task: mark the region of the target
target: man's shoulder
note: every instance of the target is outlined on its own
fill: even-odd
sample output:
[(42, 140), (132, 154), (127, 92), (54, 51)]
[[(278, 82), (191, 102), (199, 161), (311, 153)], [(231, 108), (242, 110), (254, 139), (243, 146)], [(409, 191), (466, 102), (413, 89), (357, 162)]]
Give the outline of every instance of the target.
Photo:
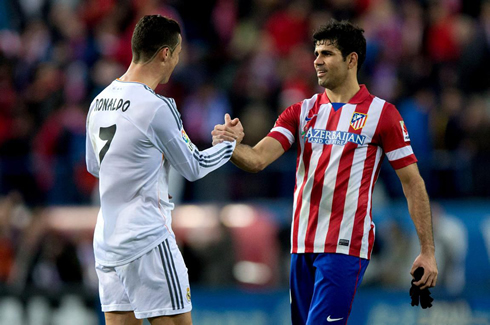
[(372, 109), (378, 109), (384, 111), (382, 112), (391, 111), (397, 111), (397, 110), (396, 106), (392, 103), (382, 98), (368, 92), (361, 102), (368, 103), (370, 107), (370, 111)]

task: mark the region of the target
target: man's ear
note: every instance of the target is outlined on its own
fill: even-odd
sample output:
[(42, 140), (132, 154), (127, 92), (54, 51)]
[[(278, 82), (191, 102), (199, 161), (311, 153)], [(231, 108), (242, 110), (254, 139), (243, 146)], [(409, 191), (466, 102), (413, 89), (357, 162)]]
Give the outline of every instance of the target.
[(348, 67), (351, 69), (355, 68), (357, 66), (358, 62), (358, 54), (355, 52), (353, 52), (349, 54), (347, 58), (348, 63)]
[(160, 51), (157, 55), (160, 59), (160, 60), (164, 62), (168, 60), (171, 56), (171, 52), (169, 48), (168, 47), (164, 47), (164, 48), (160, 50)]

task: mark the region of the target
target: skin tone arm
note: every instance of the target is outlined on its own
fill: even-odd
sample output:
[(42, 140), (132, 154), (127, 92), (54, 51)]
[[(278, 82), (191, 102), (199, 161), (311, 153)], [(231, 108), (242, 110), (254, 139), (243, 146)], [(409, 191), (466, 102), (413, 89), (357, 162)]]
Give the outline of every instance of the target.
[(421, 250), (419, 256), (415, 259), (410, 272), (413, 276), (414, 271), (419, 267), (424, 267), (424, 273), (420, 281), (414, 283), (422, 289), (436, 286), (438, 271), (435, 256), (435, 249), (433, 235), (432, 219), (428, 194), (427, 194), (424, 181), (420, 175), (417, 164), (412, 164), (408, 166), (397, 170), (396, 172), (401, 182), (405, 196), (407, 200), (409, 212), (413, 221), (419, 238)]
[(237, 140), (237, 145), (233, 153), (231, 160), (236, 166), (248, 172), (256, 173), (262, 170), (281, 156), (285, 152), (280, 142), (273, 138), (269, 137), (264, 137), (259, 143), (252, 147), (240, 143), (244, 136), (243, 129), (240, 121), (236, 118), (233, 121), (227, 113), (225, 116), (225, 124), (221, 125), (216, 125), (212, 132), (214, 145), (223, 141), (228, 141)]

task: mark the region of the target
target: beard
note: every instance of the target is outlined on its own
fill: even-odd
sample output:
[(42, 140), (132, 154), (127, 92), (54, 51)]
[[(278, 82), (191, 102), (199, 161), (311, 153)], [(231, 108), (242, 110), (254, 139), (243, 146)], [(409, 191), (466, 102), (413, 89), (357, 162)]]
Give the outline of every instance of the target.
[(328, 78), (323, 78), (325, 79), (318, 78), (318, 84), (322, 87), (331, 90), (335, 89), (345, 82), (347, 78), (347, 74), (343, 75), (339, 74), (335, 76), (331, 76)]

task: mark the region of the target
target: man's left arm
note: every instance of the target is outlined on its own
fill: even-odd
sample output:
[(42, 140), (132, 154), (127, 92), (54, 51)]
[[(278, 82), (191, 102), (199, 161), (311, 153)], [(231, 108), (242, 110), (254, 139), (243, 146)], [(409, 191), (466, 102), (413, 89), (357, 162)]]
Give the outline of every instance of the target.
[(414, 271), (419, 267), (423, 267), (424, 271), (423, 278), (414, 284), (422, 289), (436, 286), (438, 271), (435, 256), (435, 249), (433, 235), (432, 219), (429, 199), (424, 182), (420, 174), (416, 163), (414, 163), (402, 168), (395, 170), (401, 182), (405, 196), (407, 200), (409, 212), (414, 223), (419, 239), (421, 249), (420, 253), (413, 263), (410, 273), (413, 275)]

